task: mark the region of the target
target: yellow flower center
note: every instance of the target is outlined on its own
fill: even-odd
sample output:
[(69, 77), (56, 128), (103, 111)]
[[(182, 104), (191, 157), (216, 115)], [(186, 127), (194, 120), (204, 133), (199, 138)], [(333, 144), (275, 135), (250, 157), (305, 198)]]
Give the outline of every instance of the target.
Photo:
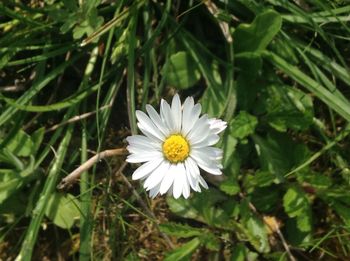
[(169, 136), (164, 142), (162, 147), (164, 156), (172, 163), (176, 163), (184, 161), (188, 156), (190, 151), (190, 148), (188, 143), (186, 139), (182, 136), (178, 134), (174, 134), (174, 135)]

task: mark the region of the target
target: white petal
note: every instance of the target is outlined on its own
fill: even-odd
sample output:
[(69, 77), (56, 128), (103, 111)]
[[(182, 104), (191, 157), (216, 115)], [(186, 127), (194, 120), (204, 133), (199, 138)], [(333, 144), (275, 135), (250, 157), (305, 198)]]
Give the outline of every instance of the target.
[(165, 135), (160, 131), (159, 130), (153, 122), (144, 112), (137, 110), (136, 112), (136, 116), (139, 122), (138, 125), (142, 127), (141, 128), (146, 130), (154, 136), (161, 140), (163, 140), (165, 139)]
[(197, 179), (200, 174), (200, 173), (197, 163), (190, 157), (188, 157), (185, 161), (185, 165), (187, 170), (190, 172), (191, 176), (195, 179)]
[(147, 112), (149, 116), (157, 128), (166, 136), (167, 136), (170, 134), (168, 129), (165, 124), (162, 120), (160, 116), (156, 111), (151, 105), (147, 104), (146, 107)]
[(130, 163), (140, 163), (153, 160), (156, 159), (163, 159), (163, 155), (162, 153), (157, 151), (152, 151), (154, 152), (144, 153), (137, 153), (128, 155), (126, 161)]
[(160, 184), (164, 177), (168, 171), (170, 167), (170, 163), (166, 161), (163, 161), (158, 167), (158, 168), (153, 171), (147, 178), (145, 181), (144, 186), (145, 190), (149, 190), (155, 187), (159, 184)]
[(184, 118), (182, 128), (182, 133), (185, 137), (188, 134), (193, 127), (196, 122), (198, 121), (200, 113), (201, 113), (201, 105), (199, 104), (195, 104), (191, 109), (191, 105), (184, 106), (183, 116)]
[[(190, 124), (191, 120), (190, 116), (194, 106), (194, 101), (193, 97), (187, 97), (183, 105), (182, 122), (182, 134), (185, 135), (186, 135), (188, 131), (187, 131), (188, 127)], [(185, 133), (186, 131), (186, 134), (183, 133)], [(193, 119), (192, 120), (193, 122)]]
[(192, 148), (191, 153), (192, 154), (194, 153), (200, 157), (205, 161), (207, 161), (207, 157), (208, 158), (215, 161), (217, 160), (221, 160), (223, 155), (223, 151), (221, 149), (213, 147), (203, 147), (201, 148)]
[(171, 165), (168, 171), (165, 175), (161, 183), (160, 190), (160, 194), (164, 194), (169, 190), (172, 185), (177, 174), (176, 171), (177, 169), (175, 164), (171, 164)]
[(133, 181), (134, 180), (137, 180), (143, 178), (148, 175), (158, 167), (159, 165), (163, 160), (164, 159), (157, 159), (149, 161), (148, 162), (140, 166), (140, 167), (136, 169), (132, 176)]
[(215, 175), (221, 175), (222, 173), (219, 167), (221, 166), (214, 161), (209, 159), (208, 157), (206, 158), (201, 155), (194, 153), (191, 152), (191, 156), (196, 162), (200, 168), (209, 173)]
[(168, 103), (163, 99), (161, 100), (160, 113), (162, 120), (166, 125), (169, 129), (170, 131), (174, 131), (174, 122), (172, 112), (170, 107)]
[(199, 177), (199, 183), (206, 189), (208, 189), (208, 186), (205, 180), (200, 176)]
[(181, 102), (178, 94), (177, 94), (173, 96), (171, 108), (173, 117), (175, 131), (178, 132), (180, 132), (181, 128), (182, 119)]
[(137, 154), (152, 153), (161, 152), (161, 148), (159, 145), (159, 148), (149, 148), (145, 146), (139, 145), (129, 145), (126, 147), (128, 151), (132, 154)]
[(194, 125), (193, 127), (187, 136), (187, 139), (191, 142), (189, 143), (194, 144), (200, 142), (208, 137), (210, 133), (210, 130), (207, 115), (203, 115)]
[(189, 185), (191, 186), (194, 191), (196, 191), (200, 192), (200, 188), (198, 184), (198, 177), (197, 175), (195, 179), (194, 176), (196, 176), (191, 173), (191, 171), (192, 171), (189, 166), (187, 161), (185, 161), (186, 175)]
[(159, 193), (160, 185), (161, 184), (158, 184), (158, 185), (150, 190), (149, 195), (153, 200)]
[(191, 147), (194, 148), (198, 148), (210, 146), (214, 145), (219, 141), (220, 137), (216, 134), (210, 134), (209, 136), (204, 139), (205, 140), (195, 142), (191, 144)]
[(159, 148), (159, 147), (161, 143), (157, 143), (153, 141), (149, 138), (145, 136), (141, 135), (134, 135), (126, 138), (127, 142), (131, 145), (136, 145), (134, 146), (141, 145), (142, 147), (153, 148)]
[(144, 126), (139, 123), (137, 124), (142, 133), (145, 135), (155, 143), (161, 143), (165, 140), (163, 139), (161, 139), (156, 136), (153, 135), (148, 129), (144, 128)]
[(184, 197), (185, 198), (187, 199), (190, 195), (190, 186), (188, 181), (186, 177), (188, 176), (186, 174), (185, 180), (185, 184), (183, 184), (183, 189), (182, 193)]
[(209, 118), (210, 130), (211, 128), (214, 134), (218, 134), (224, 130), (225, 130), (227, 126), (227, 122), (223, 121), (219, 119), (213, 118), (211, 118), (210, 120)]
[(181, 195), (183, 191), (183, 186), (185, 186), (187, 182), (186, 177), (186, 171), (184, 165), (185, 164), (179, 163), (177, 164), (176, 165), (176, 176), (174, 180), (173, 189), (173, 195), (175, 199), (179, 198)]

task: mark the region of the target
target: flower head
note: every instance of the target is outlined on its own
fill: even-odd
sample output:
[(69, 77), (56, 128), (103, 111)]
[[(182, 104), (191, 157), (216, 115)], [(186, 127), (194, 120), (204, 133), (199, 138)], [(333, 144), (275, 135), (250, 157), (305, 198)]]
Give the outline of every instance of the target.
[(221, 175), (221, 161), (223, 153), (221, 149), (213, 147), (219, 140), (218, 134), (226, 128), (227, 124), (222, 120), (213, 118), (209, 119), (207, 114), (200, 116), (201, 110), (201, 104), (194, 104), (194, 99), (189, 96), (181, 107), (180, 96), (176, 94), (172, 100), (171, 106), (162, 98), (159, 115), (151, 105), (145, 105), (148, 115), (141, 111), (136, 111), (136, 116), (138, 120), (138, 127), (144, 135), (134, 135), (127, 138), (129, 144), (127, 148), (131, 154), (127, 157), (127, 161), (131, 163), (145, 163), (136, 169), (132, 176), (134, 180), (140, 179), (144, 181), (144, 188), (149, 192), (152, 199), (159, 194), (164, 194), (168, 191), (172, 191), (173, 196), (177, 198), (182, 195), (187, 199), (190, 194), (190, 188), (197, 192), (201, 192), (201, 187), (208, 188), (207, 184), (201, 175), (199, 168), (213, 175)]

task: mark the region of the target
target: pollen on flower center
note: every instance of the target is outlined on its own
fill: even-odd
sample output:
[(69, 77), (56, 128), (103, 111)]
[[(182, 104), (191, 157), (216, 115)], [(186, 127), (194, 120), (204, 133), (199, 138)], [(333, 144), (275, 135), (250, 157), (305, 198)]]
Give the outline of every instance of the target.
[(169, 136), (164, 142), (162, 147), (164, 156), (172, 163), (176, 163), (184, 161), (188, 156), (190, 151), (190, 148), (188, 143), (186, 139), (182, 136), (178, 134), (174, 134), (174, 135)]

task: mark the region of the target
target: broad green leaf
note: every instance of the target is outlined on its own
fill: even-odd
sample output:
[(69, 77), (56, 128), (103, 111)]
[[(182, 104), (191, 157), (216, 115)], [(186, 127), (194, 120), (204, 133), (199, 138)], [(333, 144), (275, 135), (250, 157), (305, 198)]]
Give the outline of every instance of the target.
[(232, 252), (231, 261), (245, 261), (246, 259), (246, 248), (243, 243), (238, 243), (234, 248)]
[(350, 104), (344, 96), (340, 97), (340, 93), (334, 94), (329, 90), (303, 72), (297, 67), (290, 64), (286, 61), (277, 55), (271, 52), (263, 51), (263, 56), (269, 60), (272, 64), (284, 72), (293, 79), (300, 84), (314, 95), (316, 96), (346, 120), (350, 122)]
[(20, 187), (23, 180), (23, 178), (19, 176), (18, 172), (14, 170), (1, 170), (0, 177), (0, 204), (1, 204), (11, 195)]
[(266, 92), (262, 94), (265, 106), (267, 113), (265, 117), (266, 119), (272, 127), (279, 131), (286, 131), (288, 127), (297, 130), (304, 130), (308, 129), (313, 122), (314, 113), (313, 110), (313, 104), (312, 100), (310, 96), (297, 89), (282, 85), (271, 85), (266, 88)]
[(270, 187), (256, 188), (251, 195), (251, 201), (252, 203), (259, 211), (264, 212), (270, 212), (276, 210), (280, 203), (281, 197), (282, 196), (280, 191), (277, 186), (268, 186)]
[[(235, 159), (234, 158), (234, 153), (236, 149), (236, 146), (238, 142), (236, 138), (231, 134), (231, 128), (229, 124), (228, 129), (225, 133), (223, 139), (222, 146), (224, 154), (223, 159), (223, 163), (224, 169), (225, 169), (229, 167), (229, 165), (232, 165)], [(229, 173), (232, 174), (234, 173)]]
[(272, 173), (268, 171), (257, 171), (254, 176), (253, 181), (255, 186), (261, 187), (265, 187), (270, 185), (275, 182), (278, 182), (275, 175)]
[(178, 237), (182, 238), (186, 238), (190, 237), (199, 236), (204, 233), (204, 231), (200, 229), (192, 227), (188, 225), (179, 224), (171, 222), (163, 224), (161, 224), (159, 225), (160, 231), (164, 233), (169, 235)]
[(232, 261), (253, 261), (258, 260), (258, 254), (249, 250), (243, 243), (238, 243), (234, 248), (232, 251), (231, 260)]
[(29, 135), (24, 132), (23, 130), (19, 130), (13, 138), (7, 143), (6, 148), (14, 154), (18, 156), (27, 157), (31, 155), (34, 151), (34, 144)]
[(262, 70), (262, 59), (260, 54), (253, 52), (242, 52), (244, 53), (240, 53), (235, 56), (235, 65), (236, 65), (238, 69), (239, 75), (250, 80), (250, 81), (255, 79), (256, 78), (261, 74)]
[(276, 12), (272, 10), (268, 10), (256, 16), (255, 20), (250, 24), (240, 24), (235, 31), (233, 38), (235, 39), (234, 44), (235, 50), (237, 53), (244, 52), (251, 52), (264, 50), (271, 41), (280, 30), (282, 23), (282, 19), (280, 15)]
[(79, 202), (73, 195), (69, 194), (53, 193), (49, 198), (45, 213), (48, 218), (52, 220), (54, 224), (64, 229), (68, 229), (72, 227), (75, 221), (80, 215), (79, 205), (81, 204)]
[(298, 181), (300, 184), (307, 183), (314, 188), (318, 190), (326, 189), (330, 187), (332, 185), (332, 181), (331, 177), (323, 173), (314, 172), (310, 170), (311, 171), (299, 171), (301, 172), (297, 173), (297, 177)]
[[(262, 71), (262, 59), (260, 55), (256, 53), (250, 52), (243, 52), (235, 55), (235, 66), (237, 66), (238, 74), (236, 83), (237, 93), (237, 103), (242, 110), (250, 111), (254, 106), (255, 100), (257, 99), (257, 95), (259, 91), (262, 87), (260, 78)], [(266, 71), (265, 73), (264, 77), (266, 77)]]
[(191, 203), (190, 200), (186, 200), (181, 198), (177, 199), (175, 199), (172, 197), (167, 197), (166, 201), (169, 206), (170, 210), (174, 213), (185, 218), (191, 218), (203, 222), (203, 218), (201, 218), (198, 212)]
[(289, 217), (296, 218), (298, 227), (301, 231), (306, 232), (311, 231), (312, 227), (311, 213), (310, 204), (308, 199), (305, 193), (300, 188), (296, 187), (290, 187), (287, 191), (283, 198), (283, 205), (285, 210)]
[(275, 175), (279, 182), (283, 181), (283, 176), (294, 167), (299, 165), (308, 157), (310, 153), (305, 145), (297, 144), (290, 138), (285, 134), (279, 133), (271, 133), (265, 138), (260, 137), (256, 135), (252, 136), (254, 140), (259, 158), (262, 171), (268, 171)]
[(292, 245), (297, 246), (303, 246), (303, 244), (306, 244), (310, 242), (312, 238), (310, 231), (301, 231), (297, 222), (296, 218), (290, 218), (292, 219), (287, 219), (286, 224), (286, 231), (287, 241), (291, 243)]
[(224, 181), (220, 183), (220, 190), (228, 194), (229, 195), (236, 195), (239, 191), (240, 193), (240, 188), (238, 183), (236, 179), (232, 176), (230, 177)]
[(262, 252), (269, 252), (270, 250), (266, 228), (264, 224), (261, 220), (254, 216), (251, 216), (253, 217), (249, 218), (245, 225), (246, 226), (250, 236), (250, 242), (253, 244), (257, 251)]
[(43, 127), (38, 129), (32, 134), (31, 135), (31, 140), (33, 141), (33, 145), (32, 154), (35, 155), (39, 149), (41, 144), (44, 137), (45, 132), (45, 128)]
[(257, 251), (262, 253), (266, 253), (270, 251), (270, 246), (268, 241), (268, 237), (266, 227), (262, 220), (255, 215), (249, 208), (249, 203), (248, 199), (244, 199), (241, 204), (241, 223), (243, 226), (245, 234), (249, 241), (254, 247)]
[(36, 172), (32, 172), (34, 171), (33, 166), (34, 168), (34, 160), (35, 159), (31, 158), (30, 162), (23, 170), (3, 169), (0, 170), (0, 204), (1, 204), (8, 198), (15, 193), (17, 193), (23, 185), (27, 184), (29, 181), (36, 178)]
[(200, 72), (196, 64), (193, 60), (190, 55), (183, 51), (180, 51), (175, 54), (171, 55), (169, 59), (168, 64), (164, 67), (162, 72), (168, 84), (177, 88), (181, 89), (185, 89), (190, 87), (197, 83), (201, 76)]
[(167, 198), (167, 202), (171, 211), (180, 216), (187, 218), (191, 218), (199, 221), (204, 222), (210, 225), (219, 227), (227, 225), (228, 220), (229, 218), (222, 208), (218, 207), (218, 203), (226, 200), (226, 196), (221, 192), (213, 188), (209, 190), (204, 190), (200, 193), (196, 193), (189, 199), (185, 199), (181, 198), (177, 199), (170, 197)]
[(231, 121), (230, 126), (230, 130), (232, 135), (236, 138), (243, 139), (252, 134), (253, 134), (258, 123), (257, 118), (254, 116), (244, 111), (242, 111)]
[(218, 238), (212, 233), (207, 231), (203, 231), (201, 236), (199, 238), (203, 246), (204, 245), (208, 250), (215, 251), (219, 251), (220, 249), (220, 242)]
[(264, 257), (266, 260), (273, 261), (289, 261), (287, 252), (272, 252), (274, 253), (265, 254)]
[(173, 261), (190, 260), (190, 257), (195, 250), (200, 246), (200, 240), (197, 238), (195, 238), (190, 241), (184, 244), (180, 247), (172, 251), (165, 257), (164, 261)]

